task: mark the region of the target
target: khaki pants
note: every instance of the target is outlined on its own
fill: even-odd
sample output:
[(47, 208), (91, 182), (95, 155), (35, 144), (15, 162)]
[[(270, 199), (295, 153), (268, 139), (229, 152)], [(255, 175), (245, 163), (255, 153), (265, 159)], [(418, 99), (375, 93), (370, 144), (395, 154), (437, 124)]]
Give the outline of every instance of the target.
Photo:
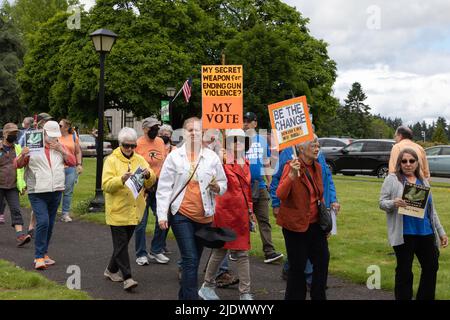
[(260, 190), (259, 199), (253, 199), (253, 210), (256, 217), (263, 246), (263, 251), (266, 257), (275, 252), (275, 249), (272, 242), (272, 234), (270, 222), (269, 217), (269, 195), (268, 190), (264, 188)]
[[(230, 252), (237, 257), (237, 268), (239, 280), (239, 290), (240, 294), (250, 293), (250, 275), (249, 258), (248, 251), (236, 250), (230, 250)], [(213, 249), (211, 256), (208, 263), (205, 278), (205, 286), (210, 287), (215, 287), (215, 279), (219, 266), (229, 250), (222, 248), (218, 249)]]

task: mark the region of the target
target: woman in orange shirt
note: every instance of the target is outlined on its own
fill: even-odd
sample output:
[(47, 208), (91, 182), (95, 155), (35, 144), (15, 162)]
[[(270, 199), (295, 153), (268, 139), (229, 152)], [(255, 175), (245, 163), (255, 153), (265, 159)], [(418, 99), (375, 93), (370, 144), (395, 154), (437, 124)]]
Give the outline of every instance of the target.
[(215, 196), (223, 194), (227, 188), (227, 179), (219, 157), (212, 151), (206, 148), (202, 148), (202, 124), (199, 118), (188, 118), (183, 125), (185, 145), (169, 153), (162, 167), (156, 195), (157, 203), (157, 212), (159, 225), (162, 230), (166, 230), (170, 222), (175, 237), (181, 254), (182, 277), (180, 283), (180, 288), (178, 296), (180, 300), (198, 300), (198, 269), (203, 249), (203, 245), (195, 235), (197, 230), (212, 223), (215, 210)]
[(65, 189), (63, 194), (62, 203), (62, 214), (61, 221), (66, 222), (71, 222), (72, 220), (70, 216), (71, 205), (74, 187), (78, 177), (78, 175), (82, 173), (82, 155), (81, 148), (77, 134), (73, 129), (69, 120), (65, 119), (61, 119), (59, 123), (61, 133), (61, 137), (58, 139), (61, 144), (65, 146), (68, 151), (76, 157), (76, 166), (65, 166)]

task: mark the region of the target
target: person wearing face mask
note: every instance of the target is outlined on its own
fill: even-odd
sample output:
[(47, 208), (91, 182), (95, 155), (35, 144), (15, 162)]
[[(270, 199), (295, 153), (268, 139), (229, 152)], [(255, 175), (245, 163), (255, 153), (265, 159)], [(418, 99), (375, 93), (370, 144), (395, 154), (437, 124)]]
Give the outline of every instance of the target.
[(165, 124), (161, 126), (159, 130), (159, 137), (164, 141), (166, 153), (166, 156), (172, 151), (176, 149), (177, 147), (174, 145), (173, 144), (171, 138), (172, 138), (173, 130), (171, 126), (167, 124)]
[(73, 167), (76, 163), (76, 157), (57, 141), (61, 135), (59, 124), (55, 121), (47, 121), (43, 127), (45, 147), (44, 152), (31, 155), (28, 147), (25, 147), (22, 152), (15, 160), (15, 164), (16, 168), (25, 168), (25, 180), (27, 184), (28, 197), (36, 219), (35, 244), (35, 269), (39, 270), (43, 270), (50, 266), (55, 264), (55, 261), (49, 257), (48, 252), (57, 210), (65, 187), (65, 174), (64, 169), (65, 165)]
[[(157, 181), (154, 186), (146, 191), (147, 195), (146, 200), (146, 205), (143, 218), (135, 230), (136, 263), (141, 266), (148, 265), (150, 260), (156, 261), (161, 264), (167, 264), (170, 259), (164, 254), (167, 235), (167, 230), (161, 230), (158, 224), (158, 220), (156, 216), (156, 195)], [(137, 140), (136, 153), (142, 156), (148, 163), (158, 178), (164, 161), (166, 157), (166, 150), (164, 142), (158, 135), (161, 123), (156, 117), (148, 117), (143, 120), (142, 127), (144, 135)], [(150, 207), (156, 218), (155, 221), (154, 235), (151, 244), (151, 251), (147, 252), (145, 231), (148, 219), (149, 209)]]
[(17, 126), (13, 123), (6, 123), (3, 128), (3, 138), (0, 144), (0, 203), (2, 203), (6, 200), (10, 209), (11, 219), (11, 223), (16, 232), (17, 246), (21, 247), (30, 242), (31, 237), (23, 231), (23, 225), (24, 223), (20, 207), (19, 192), (24, 192), (26, 185), (23, 178), (23, 169), (16, 170), (14, 163), (15, 158), (20, 155), (22, 151), (20, 145), (15, 143), (19, 131)]

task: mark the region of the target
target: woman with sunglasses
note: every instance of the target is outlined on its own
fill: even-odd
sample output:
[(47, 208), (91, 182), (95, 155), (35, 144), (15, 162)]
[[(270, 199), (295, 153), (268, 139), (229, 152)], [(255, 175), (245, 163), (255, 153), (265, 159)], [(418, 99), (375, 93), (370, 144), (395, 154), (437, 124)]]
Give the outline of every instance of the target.
[(208, 263), (204, 282), (199, 291), (199, 296), (206, 300), (220, 300), (215, 291), (216, 282), (215, 279), (218, 270), (229, 249), (237, 259), (237, 267), (239, 279), (239, 286), (240, 300), (253, 300), (250, 289), (250, 275), (249, 256), (248, 252), (250, 249), (250, 228), (257, 222), (253, 212), (251, 185), (251, 178), (249, 161), (245, 159), (245, 153), (249, 146), (248, 138), (242, 129), (227, 130), (225, 164), (223, 165), (227, 180), (227, 192), (222, 196), (217, 197), (216, 209), (216, 213), (214, 217), (214, 226), (232, 229), (237, 235), (236, 240), (225, 243), (224, 248), (213, 249), (211, 256)]
[[(132, 279), (130, 263), (128, 252), (128, 245), (136, 227), (141, 222), (146, 204), (144, 197), (144, 190), (149, 188), (156, 182), (156, 176), (145, 159), (135, 152), (137, 145), (137, 134), (135, 130), (131, 128), (125, 127), (118, 133), (118, 138), (120, 146), (114, 150), (112, 154), (106, 158), (103, 169), (102, 178), (102, 185), (105, 195), (105, 213), (106, 223), (110, 225), (113, 244), (113, 253), (108, 266), (104, 272), (104, 276), (115, 282), (123, 282), (123, 286), (124, 290), (129, 291), (139, 283)], [(139, 167), (142, 171), (139, 175), (144, 177), (144, 187), (139, 192), (137, 198), (135, 198), (132, 191), (126, 184), (127, 180), (132, 177)]]
[(418, 156), (414, 150), (407, 148), (400, 152), (396, 162), (395, 172), (386, 177), (381, 190), (380, 203), (380, 209), (386, 211), (389, 241), (395, 252), (397, 261), (395, 276), (395, 300), (411, 300), (413, 296), (413, 280), (412, 265), (415, 254), (421, 266), (421, 275), (416, 300), (433, 300), (435, 296), (436, 280), (438, 268), (439, 247), (447, 247), (448, 239), (440, 221), (430, 192), (425, 211), (424, 218), (420, 218), (398, 214), (398, 208), (407, 206), (402, 197), (405, 183), (407, 182), (419, 185), (430, 186), (427, 180), (423, 177)]

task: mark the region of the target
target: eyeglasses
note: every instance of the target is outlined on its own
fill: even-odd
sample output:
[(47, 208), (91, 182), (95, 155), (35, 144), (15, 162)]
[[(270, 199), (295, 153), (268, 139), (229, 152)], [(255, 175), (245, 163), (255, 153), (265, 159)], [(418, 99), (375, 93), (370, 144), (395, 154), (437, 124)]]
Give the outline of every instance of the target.
[(126, 149), (130, 149), (128, 148), (134, 149), (138, 146), (135, 144), (129, 144), (123, 143), (122, 146)]
[(403, 164), (405, 164), (409, 162), (409, 164), (413, 164), (417, 161), (415, 159), (411, 159), (407, 160), (408, 159), (402, 159), (401, 162)]

